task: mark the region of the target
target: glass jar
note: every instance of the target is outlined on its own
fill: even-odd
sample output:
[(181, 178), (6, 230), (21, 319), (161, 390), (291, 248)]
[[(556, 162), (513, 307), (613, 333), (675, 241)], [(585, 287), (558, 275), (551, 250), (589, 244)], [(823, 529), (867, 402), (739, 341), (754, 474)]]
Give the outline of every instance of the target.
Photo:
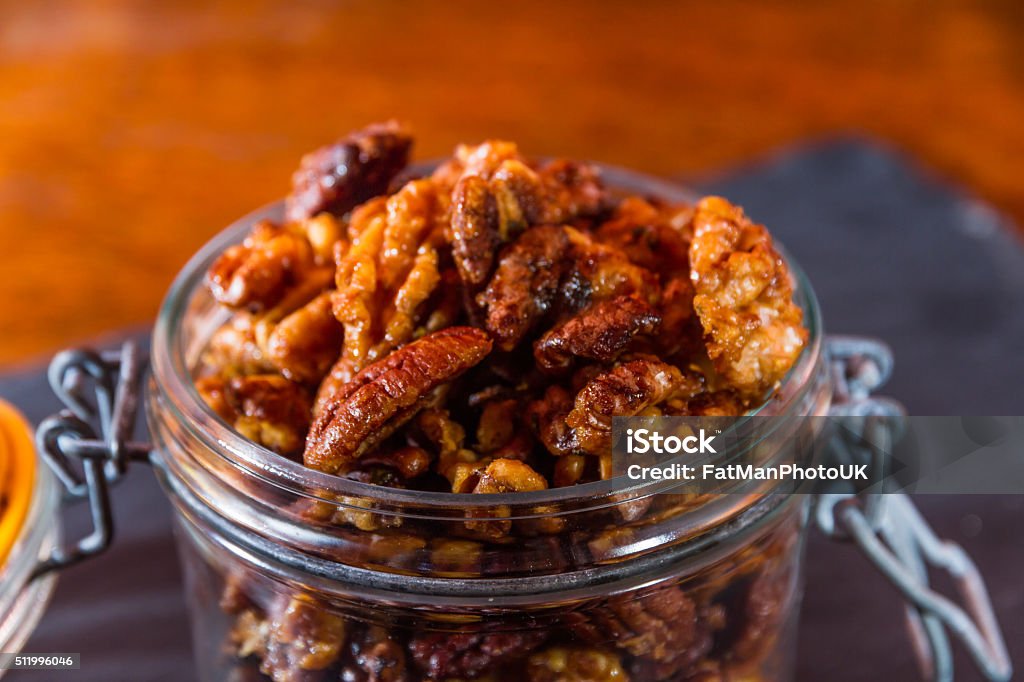
[[(155, 328), (147, 409), (159, 476), (176, 509), (176, 531), (185, 571), (198, 669), (203, 680), (527, 680), (531, 682), (602, 680), (783, 680), (791, 678), (795, 625), (801, 588), (801, 552), (807, 497), (771, 490), (726, 490), (720, 495), (664, 494), (656, 483), (621, 487), (608, 481), (536, 492), (493, 495), (462, 495), (382, 488), (313, 471), (253, 444), (230, 429), (201, 400), (191, 380), (201, 352), (226, 315), (203, 287), (204, 272), (226, 246), (240, 241), (256, 220), (282, 216), (279, 204), (242, 219), (212, 241), (190, 261), (170, 291)], [(791, 261), (811, 340), (777, 394), (760, 412), (783, 415), (825, 415), (833, 391), (823, 357), (821, 321), (813, 290)], [(692, 197), (676, 186), (625, 171), (604, 168), (605, 180), (614, 188), (680, 202)]]
[[(13, 468), (20, 468), (17, 476), (19, 489), (12, 493), (21, 497), (0, 518), (0, 525), (11, 524), (0, 532), (4, 546), (8, 537), (14, 537), (5, 558), (0, 557), (0, 653), (18, 653), (40, 619), (52, 593), (55, 582), (55, 574), (33, 579), (39, 562), (48, 558), (59, 544), (60, 527), (59, 520), (59, 488), (51, 471), (37, 460), (27, 422), (12, 408), (0, 400), (0, 457), (5, 458), (3, 470), (10, 476)], [(5, 673), (0, 668), (0, 678)]]

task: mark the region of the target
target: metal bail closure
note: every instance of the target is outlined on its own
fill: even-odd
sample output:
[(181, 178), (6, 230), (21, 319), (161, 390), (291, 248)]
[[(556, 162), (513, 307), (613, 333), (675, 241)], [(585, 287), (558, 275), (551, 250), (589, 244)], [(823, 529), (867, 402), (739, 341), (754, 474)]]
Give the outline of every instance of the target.
[(71, 546), (57, 549), (34, 569), (32, 578), (65, 568), (104, 551), (110, 545), (114, 531), (110, 500), (110, 487), (124, 475), (131, 461), (148, 462), (152, 446), (148, 443), (131, 440), (137, 415), (142, 375), (147, 360), (135, 342), (128, 341), (117, 351), (96, 352), (86, 349), (65, 350), (56, 355), (48, 368), (49, 386), (67, 408), (41, 422), (36, 432), (36, 447), (66, 490), (65, 500), (87, 499), (93, 526), (92, 532)]
[[(907, 603), (905, 612), (915, 653), (924, 678), (938, 682), (953, 681), (952, 651), (948, 637), (950, 633), (962, 644), (985, 679), (997, 682), (1011, 680), (1012, 666), (984, 581), (973, 562), (958, 544), (937, 537), (906, 494), (859, 493), (850, 485), (845, 488), (834, 486), (818, 496), (813, 515), (820, 530), (833, 539), (854, 542), (873, 565), (895, 586)], [(891, 351), (880, 341), (856, 337), (828, 337), (826, 345), (837, 396), (829, 415), (842, 424), (829, 444), (827, 456), (834, 463), (868, 463), (875, 481), (881, 481), (888, 465), (887, 454), (902, 435), (906, 413), (898, 402), (872, 394), (888, 380), (893, 364)], [(929, 588), (928, 572), (933, 567), (949, 573), (962, 605)]]

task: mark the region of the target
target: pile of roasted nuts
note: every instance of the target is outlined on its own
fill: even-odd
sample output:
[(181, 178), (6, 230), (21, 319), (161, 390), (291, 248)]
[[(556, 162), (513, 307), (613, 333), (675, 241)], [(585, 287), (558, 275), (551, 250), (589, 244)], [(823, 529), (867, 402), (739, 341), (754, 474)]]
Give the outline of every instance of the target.
[[(210, 341), (196, 379), (200, 393), (215, 412), (246, 438), (313, 469), (383, 486), (477, 494), (534, 491), (610, 478), (612, 417), (640, 415), (739, 415), (769, 399), (808, 339), (788, 269), (767, 231), (721, 197), (707, 197), (692, 205), (669, 205), (655, 197), (623, 196), (604, 187), (598, 168), (566, 159), (536, 163), (521, 156), (515, 144), (499, 140), (463, 147), (427, 176), (413, 177), (406, 169), (413, 139), (398, 124), (390, 123), (368, 127), (304, 157), (294, 177), (284, 223), (257, 223), (243, 243), (226, 250), (208, 271), (208, 290), (234, 314)], [(738, 661), (771, 619), (788, 569), (769, 573), (752, 568), (698, 599), (678, 587), (619, 602), (566, 627), (572, 638), (556, 633), (451, 635), (401, 634), (366, 624), (347, 623), (298, 598), (269, 606), (228, 607), (238, 615), (232, 639), (235, 653), (274, 679), (384, 680), (511, 679), (541, 681), (727, 679), (721, 651)], [(478, 542), (499, 541), (515, 530), (506, 522), (466, 521), (467, 536)], [(359, 516), (338, 519), (366, 532), (381, 530)], [(788, 542), (785, 537), (760, 551), (759, 565)]]

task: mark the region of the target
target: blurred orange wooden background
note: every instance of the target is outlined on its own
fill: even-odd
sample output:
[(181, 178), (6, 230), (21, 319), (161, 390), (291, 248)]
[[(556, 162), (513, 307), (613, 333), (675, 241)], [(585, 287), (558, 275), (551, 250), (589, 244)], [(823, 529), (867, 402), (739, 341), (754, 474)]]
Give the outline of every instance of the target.
[(172, 276), (194, 250), (230, 220), (283, 194), (299, 154), (369, 121), (398, 115), (419, 133), (418, 157), (444, 154), (458, 141), (508, 135), (530, 152), (588, 157), (663, 174), (698, 173), (725, 167), (801, 139), (854, 130), (884, 138), (988, 199), (1020, 222), (1024, 217), (1024, 7), (1020, 0), (988, 0), (971, 4), (938, 0), (716, 3), (531, 0), (523, 3), (377, 1), (369, 2), (94, 2), (12, 1), (0, 7), (0, 365), (40, 356), (60, 346), (113, 327), (150, 321)]

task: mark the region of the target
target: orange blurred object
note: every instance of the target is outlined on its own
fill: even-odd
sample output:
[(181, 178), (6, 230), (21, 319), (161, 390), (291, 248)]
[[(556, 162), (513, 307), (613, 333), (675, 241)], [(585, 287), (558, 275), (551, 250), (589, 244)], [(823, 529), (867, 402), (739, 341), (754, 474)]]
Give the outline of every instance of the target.
[(20, 535), (35, 486), (36, 466), (36, 457), (29, 424), (17, 410), (0, 399), (0, 567), (2, 567), (11, 549)]

